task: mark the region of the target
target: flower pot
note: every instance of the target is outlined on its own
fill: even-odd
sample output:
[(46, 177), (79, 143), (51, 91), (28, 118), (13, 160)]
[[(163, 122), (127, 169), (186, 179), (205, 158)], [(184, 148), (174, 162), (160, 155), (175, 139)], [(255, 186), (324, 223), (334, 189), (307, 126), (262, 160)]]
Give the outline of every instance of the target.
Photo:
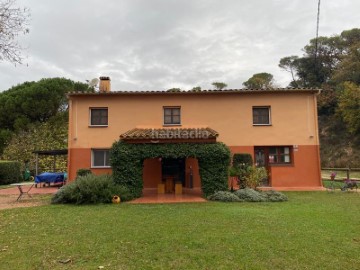
[(121, 201), (120, 196), (116, 195), (114, 195), (112, 199), (112, 203), (115, 204), (119, 204)]

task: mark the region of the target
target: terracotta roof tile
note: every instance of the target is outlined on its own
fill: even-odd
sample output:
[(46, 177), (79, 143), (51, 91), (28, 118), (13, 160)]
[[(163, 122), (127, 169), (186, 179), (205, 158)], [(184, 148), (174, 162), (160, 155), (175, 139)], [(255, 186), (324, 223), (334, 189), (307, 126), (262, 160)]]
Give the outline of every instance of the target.
[(282, 93), (286, 92), (289, 93), (293, 92), (296, 93), (302, 92), (319, 93), (322, 89), (314, 88), (271, 88), (267, 89), (235, 89), (213, 90), (208, 90), (194, 91), (190, 90), (188, 91), (183, 90), (181, 91), (152, 91), (154, 90), (148, 91), (122, 91), (100, 92), (74, 92), (68, 93), (68, 96), (76, 96), (85, 95), (89, 96), (96, 95), (101, 95), (105, 96), (110, 95), (155, 95), (153, 94), (160, 95), (176, 95), (197, 94), (201, 95), (206, 94), (222, 94), (237, 93), (241, 94), (264, 93)]

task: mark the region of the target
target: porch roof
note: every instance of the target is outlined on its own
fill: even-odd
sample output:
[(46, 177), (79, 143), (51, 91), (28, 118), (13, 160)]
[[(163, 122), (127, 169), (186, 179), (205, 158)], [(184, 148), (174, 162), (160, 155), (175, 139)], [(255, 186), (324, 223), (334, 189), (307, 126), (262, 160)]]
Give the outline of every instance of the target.
[(208, 127), (203, 128), (135, 128), (128, 131), (120, 135), (120, 138), (124, 140), (195, 140), (204, 140), (215, 139), (219, 136), (218, 132)]

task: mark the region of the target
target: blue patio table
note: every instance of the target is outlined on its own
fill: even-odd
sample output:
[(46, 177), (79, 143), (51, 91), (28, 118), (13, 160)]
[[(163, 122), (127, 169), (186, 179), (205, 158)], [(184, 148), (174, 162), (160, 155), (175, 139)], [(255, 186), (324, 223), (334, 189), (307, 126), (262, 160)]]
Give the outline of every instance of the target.
[[(20, 193), (20, 194), (16, 201), (19, 201), (20, 198), (26, 194), (27, 195), (31, 198), (33, 197), (29, 194), (29, 193), (32, 188), (34, 185), (34, 183), (32, 182), (30, 183), (15, 183), (10, 185), (13, 186), (17, 186)], [(23, 187), (25, 186), (29, 186), (31, 187), (27, 189), (29, 190), (24, 190)]]
[(66, 173), (63, 172), (59, 173), (48, 172), (44, 172), (44, 173), (35, 176), (35, 187), (37, 187), (37, 184), (42, 183), (46, 183), (50, 185), (50, 183), (65, 183)]

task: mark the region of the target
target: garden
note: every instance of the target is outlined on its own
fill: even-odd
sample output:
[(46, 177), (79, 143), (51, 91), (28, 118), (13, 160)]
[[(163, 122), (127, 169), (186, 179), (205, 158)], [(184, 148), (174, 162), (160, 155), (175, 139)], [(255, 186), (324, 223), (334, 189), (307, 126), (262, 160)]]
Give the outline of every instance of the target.
[(360, 193), (350, 192), (286, 192), (289, 200), (283, 203), (252, 203), (248, 202), (238, 203), (211, 202), (205, 203), (138, 205), (128, 203), (88, 205), (49, 205), (29, 208), (4, 210), (0, 211), (0, 259), (3, 269), (97, 269), (102, 266), (106, 269), (355, 269), (359, 267), (358, 252), (360, 248)]
[[(266, 269), (358, 269), (358, 250), (360, 250), (360, 194), (356, 192), (291, 192), (261, 191), (256, 188), (267, 173), (262, 170), (253, 168), (251, 159), (245, 155), (238, 155), (233, 158), (232, 166), (229, 170), (231, 175), (239, 177), (238, 185), (242, 188), (235, 191), (219, 190), (208, 194), (208, 203), (156, 204), (131, 204), (125, 202), (134, 198), (134, 186), (127, 187), (123, 182), (116, 182), (111, 175), (94, 176), (88, 169), (79, 169), (77, 180), (61, 188), (54, 196), (44, 195), (34, 199), (41, 200), (41, 206), (35, 207), (0, 210), (0, 259), (3, 269)], [(111, 204), (113, 194), (118, 194), (122, 202), (118, 204)], [(227, 152), (219, 151), (219, 156)]]

